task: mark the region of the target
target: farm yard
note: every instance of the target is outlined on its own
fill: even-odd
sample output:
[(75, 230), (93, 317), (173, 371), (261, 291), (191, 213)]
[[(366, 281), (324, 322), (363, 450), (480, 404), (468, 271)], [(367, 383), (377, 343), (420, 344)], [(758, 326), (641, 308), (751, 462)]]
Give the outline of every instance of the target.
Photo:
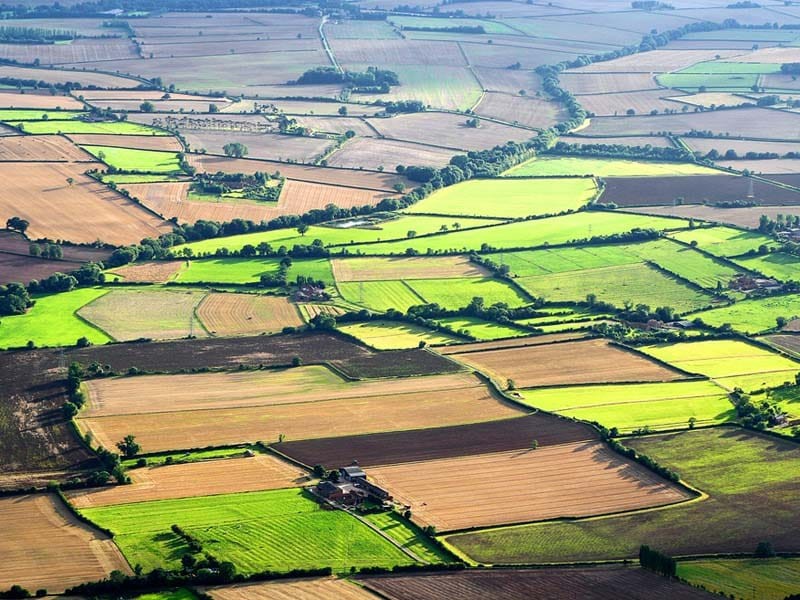
[(429, 598), (711, 598), (714, 594), (780, 599), (797, 592), (795, 495), (800, 425), (800, 305), (797, 301), (800, 170), (797, 154), (799, 10), (789, 5), (600, 3), (431, 2), (404, 8), (382, 0), (334, 7), (305, 0), (286, 6), (130, 2), (102, 15), (90, 4), (38, 5), (6, 6), (0, 39), (0, 201), (0, 373), (0, 523), (7, 535), (1, 544), (0, 597), (128, 597), (149, 600), (342, 597)]

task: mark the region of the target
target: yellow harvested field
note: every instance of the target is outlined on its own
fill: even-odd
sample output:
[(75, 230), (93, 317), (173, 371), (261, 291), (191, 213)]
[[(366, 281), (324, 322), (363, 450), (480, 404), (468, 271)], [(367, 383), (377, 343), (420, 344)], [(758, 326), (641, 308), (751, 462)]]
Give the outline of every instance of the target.
[(2, 65), (0, 69), (0, 78), (24, 79), (42, 81), (49, 84), (53, 83), (78, 82), (83, 85), (107, 88), (125, 88), (136, 87), (141, 81), (97, 72), (53, 69), (34, 68)]
[(177, 138), (167, 135), (119, 135), (97, 134), (72, 134), (68, 136), (74, 143), (81, 145), (93, 145), (130, 148), (161, 151), (171, 151), (182, 152), (183, 148)]
[(375, 205), (385, 198), (398, 197), (395, 193), (389, 194), (377, 191), (321, 184), (292, 180), (286, 180), (274, 216), (286, 214), (303, 214), (313, 209), (324, 209), (329, 203), (341, 208), (348, 208)]
[(682, 488), (669, 483), (643, 467), (611, 451), (600, 441), (585, 441), (538, 448), (400, 464), (367, 469), (370, 479), (389, 490), (397, 501), (410, 506), (416, 522), (423, 525), (434, 525), (440, 532), (476, 527), (536, 521), (561, 517), (583, 517), (671, 504), (689, 499), (691, 495)]
[(0, 589), (5, 590), (16, 583), (31, 590), (44, 588), (53, 593), (78, 584), (103, 578), (114, 570), (131, 573), (130, 568), (111, 538), (76, 519), (56, 496), (49, 494), (38, 494), (0, 498), (0, 552), (2, 563), (0, 570)]
[[(43, 135), (41, 136), (12, 136), (0, 137), (0, 161), (26, 161), (49, 162), (74, 162), (95, 163), (95, 158), (60, 135)], [(89, 169), (88, 164), (84, 169)]]
[(488, 276), (487, 272), (478, 265), (469, 261), (468, 257), (462, 256), (448, 256), (429, 258), (422, 257), (384, 258), (380, 257), (362, 258), (332, 259), (331, 263), (334, 276), (337, 282), (394, 280), (401, 279), (430, 279), (484, 277)]
[(326, 314), (334, 316), (338, 316), (343, 314), (347, 311), (339, 307), (331, 304), (316, 304), (310, 303), (308, 304), (305, 303), (301, 304), (297, 304), (304, 318), (308, 321), (321, 314)]
[(27, 89), (23, 95), (17, 91), (3, 90), (0, 93), (0, 105), (4, 108), (29, 109), (43, 109), (54, 110), (58, 109), (69, 110), (81, 110), (85, 107), (81, 102), (71, 96), (53, 95), (48, 92), (38, 93)]
[(266, 490), (292, 487), (309, 482), (309, 477), (305, 471), (271, 455), (258, 454), (250, 457), (211, 460), (182, 464), (164, 465), (133, 469), (127, 471), (132, 480), (132, 485), (119, 485), (66, 492), (70, 502), (79, 509), (102, 506), (158, 500)]
[(347, 382), (325, 366), (311, 365), (291, 369), (122, 377), (87, 380), (84, 385), (88, 395), (87, 406), (81, 414), (81, 418), (133, 414), (176, 412), (306, 403), (330, 400), (416, 393), (444, 394), (470, 389), (487, 390), (474, 375), (465, 373), (373, 381)]
[(264, 296), (252, 294), (212, 293), (207, 295), (197, 308), (197, 316), (211, 335), (226, 336), (279, 332), (285, 327), (298, 327), (304, 325), (296, 307), (285, 297)]
[(634, 352), (619, 348), (604, 341), (593, 339), (527, 347), (508, 348), (451, 355), (457, 360), (486, 373), (502, 384), (511, 379), (518, 388), (571, 384), (627, 382), (651, 382), (670, 381), (683, 378), (681, 374)]
[(436, 351), (440, 354), (447, 355), (483, 351), (495, 350), (507, 348), (515, 348), (527, 346), (535, 346), (570, 340), (577, 340), (585, 337), (585, 333), (579, 332), (566, 332), (503, 340), (473, 343), (454, 346), (437, 348)]
[(148, 282), (155, 283), (163, 283), (172, 279), (187, 263), (183, 261), (158, 261), (127, 265), (108, 271), (112, 276), (107, 279), (112, 280), (115, 275), (125, 282), (136, 283)]
[(321, 599), (352, 600), (375, 600), (376, 596), (365, 589), (342, 579), (329, 578), (319, 579), (282, 580), (233, 586), (229, 587), (209, 588), (203, 590), (215, 600), (317, 600)]
[[(36, 163), (0, 162), (0, 221), (4, 222), (12, 216), (18, 216), (30, 222), (27, 234), (31, 239), (44, 238), (82, 243), (92, 243), (98, 240), (115, 245), (135, 244), (145, 237), (157, 237), (172, 230), (171, 224), (161, 220), (130, 200), (85, 175), (85, 171), (93, 167), (96, 163)], [(67, 182), (71, 177), (72, 185)]]

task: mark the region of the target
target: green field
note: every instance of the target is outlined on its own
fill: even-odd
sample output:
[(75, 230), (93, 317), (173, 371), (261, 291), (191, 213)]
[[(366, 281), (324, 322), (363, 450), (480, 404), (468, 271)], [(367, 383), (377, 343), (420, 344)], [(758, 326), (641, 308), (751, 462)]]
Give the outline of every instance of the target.
[(414, 526), (409, 524), (398, 514), (392, 511), (365, 515), (365, 519), (380, 529), (425, 562), (434, 563), (446, 563), (453, 561), (435, 545), (429, 541), (425, 535)]
[(788, 320), (800, 316), (800, 295), (788, 295), (786, 296), (774, 296), (738, 302), (729, 306), (719, 308), (688, 315), (688, 319), (701, 318), (705, 324), (718, 328), (724, 324), (729, 324), (737, 331), (753, 334), (777, 328), (776, 318), (782, 317)]
[[(206, 283), (239, 284), (258, 283), (262, 274), (277, 274), (280, 266), (280, 258), (212, 258), (190, 261), (188, 267), (181, 270), (175, 277), (175, 281), (186, 283)], [(333, 277), (328, 259), (293, 259), (287, 275), (288, 281), (293, 281), (300, 275), (323, 281), (327, 284), (333, 284)]]
[(714, 173), (710, 169), (690, 163), (678, 163), (656, 162), (614, 159), (561, 156), (539, 156), (514, 167), (504, 173), (503, 176), (547, 176), (592, 175), (600, 177), (609, 177), (660, 176), (709, 174)]
[(342, 324), (338, 326), (339, 330), (347, 334), (354, 336), (368, 345), (379, 350), (417, 348), (422, 340), (427, 344), (448, 344), (457, 343), (462, 340), (449, 335), (411, 324), (406, 323), (376, 320), (365, 323)]
[(61, 111), (44, 110), (36, 109), (2, 109), (0, 112), (0, 122), (33, 121), (38, 121), (44, 118), (51, 120), (69, 120), (78, 118), (79, 116), (87, 114), (86, 112), (65, 110)]
[[(103, 122), (86, 122), (78, 120), (58, 121), (47, 120), (43, 121), (32, 121), (23, 123), (24, 131), (31, 134), (100, 134), (115, 135), (162, 136), (169, 134), (164, 131), (136, 123), (115, 121)], [(13, 122), (11, 124), (20, 125)]]
[(447, 326), (458, 332), (462, 331), (478, 340), (490, 340), (519, 337), (530, 335), (529, 331), (509, 325), (505, 325), (479, 319), (472, 317), (462, 317), (448, 317), (437, 320), (439, 323)]
[(171, 152), (135, 149), (104, 146), (87, 145), (80, 146), (99, 159), (109, 165), (123, 171), (130, 171), (152, 173), (181, 173), (180, 162), (177, 152)]
[(687, 428), (690, 417), (696, 419), (696, 425), (719, 424), (736, 418), (735, 411), (724, 390), (709, 381), (686, 381), (665, 383), (610, 385), (573, 386), (522, 390), (523, 401), (532, 407), (588, 421), (595, 421), (608, 428), (615, 427), (624, 433), (647, 426), (654, 430), (663, 429)]
[(696, 586), (702, 586), (711, 592), (738, 598), (757, 598), (761, 600), (781, 600), (800, 590), (800, 558), (772, 558), (770, 559), (709, 559), (678, 562), (678, 576)]
[[(258, 453), (260, 451), (258, 447), (254, 446), (249, 446), (246, 448), (241, 447), (235, 448), (219, 448), (204, 450), (169, 452), (146, 457), (147, 464), (151, 466), (165, 464), (168, 458), (177, 463), (184, 463), (244, 456), (247, 451)], [(139, 458), (133, 458), (131, 459), (123, 459), (122, 464), (127, 468), (134, 467)]]
[(644, 263), (631, 264), (518, 278), (517, 283), (535, 297), (540, 297), (550, 302), (584, 301), (589, 293), (594, 294), (598, 301), (606, 302), (622, 309), (627, 302), (635, 305), (644, 304), (653, 308), (668, 306), (680, 313), (684, 313), (708, 306), (711, 302), (711, 297), (660, 271)]
[(74, 345), (79, 337), (85, 337), (95, 344), (108, 342), (112, 339), (102, 331), (88, 323), (76, 315), (76, 311), (88, 303), (106, 294), (108, 290), (101, 288), (80, 288), (72, 291), (36, 298), (36, 304), (23, 315), (5, 316), (0, 319), (0, 348), (20, 347), (26, 345), (30, 339), (38, 346), (63, 346)]
[(688, 220), (654, 217), (625, 213), (583, 211), (567, 215), (541, 219), (522, 221), (474, 230), (463, 230), (425, 238), (407, 239), (393, 242), (357, 245), (347, 248), (352, 252), (362, 252), (366, 254), (404, 254), (409, 247), (423, 254), (438, 251), (455, 251), (462, 252), (480, 249), (484, 244), (496, 249), (531, 248), (547, 245), (563, 244), (593, 237), (627, 232), (635, 228), (651, 228), (664, 230), (688, 228)]
[(155, 592), (137, 596), (135, 600), (196, 600), (195, 594), (185, 588), (173, 591)]
[(641, 259), (629, 251), (628, 247), (618, 245), (598, 246), (593, 245), (578, 247), (568, 247), (514, 252), (508, 253), (497, 253), (489, 257), (499, 265), (507, 265), (513, 275), (520, 277), (540, 276), (573, 271), (640, 263)]
[(788, 415), (790, 422), (796, 422), (800, 417), (800, 387), (796, 386), (791, 386), (772, 390), (768, 394), (769, 402), (778, 406), (780, 410)]
[(221, 495), (174, 500), (156, 501), (88, 509), (83, 512), (90, 520), (115, 532), (115, 541), (131, 565), (141, 564), (145, 571), (159, 567), (180, 569), (180, 557), (189, 551), (184, 542), (170, 530), (175, 523), (200, 541), (204, 551), (211, 553), (220, 560), (233, 562), (240, 573), (330, 566), (340, 572), (352, 566), (389, 566), (412, 563), (412, 559), (346, 512), (323, 510), (303, 490), (289, 489), (272, 491)]
[(464, 182), (438, 190), (426, 198), (408, 208), (405, 212), (416, 213), (513, 218), (554, 214), (576, 210), (586, 205), (594, 196), (597, 190), (593, 178), (551, 178), (549, 179), (477, 179)]
[(120, 184), (131, 183), (153, 183), (175, 181), (179, 180), (179, 178), (168, 175), (129, 174), (118, 174), (103, 174), (101, 178), (103, 182)]
[(727, 91), (738, 92), (751, 91), (752, 86), (756, 85), (759, 79), (759, 75), (754, 73), (749, 74), (745, 73), (740, 74), (728, 73), (688, 73), (680, 72), (676, 73), (666, 73), (655, 76), (661, 86), (694, 92), (703, 87), (710, 91)]
[(746, 268), (760, 273), (765, 276), (787, 282), (796, 282), (800, 281), (800, 258), (791, 254), (780, 252), (773, 252), (768, 254), (744, 258), (737, 258), (735, 262)]
[(713, 227), (709, 228), (699, 228), (672, 233), (670, 237), (686, 243), (696, 242), (697, 247), (715, 256), (726, 257), (736, 256), (757, 250), (762, 244), (771, 247), (776, 245), (774, 241), (767, 236), (752, 232), (740, 230), (728, 227)]
[(739, 62), (730, 62), (722, 60), (718, 61), (708, 61), (700, 62), (680, 70), (675, 74), (685, 74), (689, 73), (706, 74), (765, 74), (780, 73), (780, 65), (775, 63)]
[(800, 547), (791, 523), (796, 523), (796, 506), (800, 498), (800, 487), (796, 486), (798, 445), (731, 427), (714, 427), (685, 432), (627, 439), (625, 443), (680, 473), (683, 479), (708, 494), (708, 498), (659, 510), (614, 516), (508, 527), (448, 536), (447, 540), (475, 560), (485, 563), (540, 563), (632, 558), (636, 555), (641, 544), (649, 544), (673, 556), (727, 552), (752, 553), (759, 541), (770, 540), (778, 551), (797, 551)]
[(425, 304), (425, 300), (419, 296), (405, 283), (401, 281), (369, 281), (365, 282), (344, 282), (336, 284), (342, 297), (347, 301), (378, 312), (384, 312), (391, 308), (404, 312), (411, 306)]
[(739, 387), (746, 391), (750, 391), (782, 385), (786, 381), (794, 381), (795, 374), (800, 372), (800, 363), (750, 343), (738, 340), (705, 340), (703, 341), (645, 346), (638, 349), (643, 352), (686, 371), (710, 377), (719, 384), (728, 389)]
[(686, 247), (667, 239), (661, 239), (651, 242), (629, 246), (629, 250), (644, 260), (653, 262), (668, 271), (699, 286), (707, 289), (716, 290), (718, 285), (726, 289), (728, 284), (739, 271), (720, 261), (711, 258), (694, 249)]
[[(277, 249), (282, 245), (290, 249), (296, 244), (310, 244), (316, 239), (322, 240), (325, 245), (343, 245), (384, 240), (407, 239), (410, 232), (418, 236), (440, 232), (444, 226), (447, 230), (455, 229), (454, 225), (458, 224), (462, 230), (502, 222), (498, 220), (444, 217), (435, 217), (410, 215), (381, 222), (378, 226), (372, 228), (311, 226), (305, 235), (301, 236), (295, 229), (283, 229), (204, 240), (174, 247), (177, 254), (185, 247), (191, 248), (195, 255), (202, 253), (211, 253), (220, 248), (226, 248), (237, 251), (247, 244), (257, 245), (262, 242), (267, 242)], [(422, 238), (414, 242), (420, 244), (435, 238)]]
[(504, 303), (512, 307), (517, 307), (530, 303), (529, 299), (514, 287), (504, 281), (486, 278), (460, 278), (456, 279), (433, 279), (427, 280), (423, 279), (413, 280), (406, 282), (411, 288), (429, 304), (436, 303), (446, 308), (455, 309), (466, 307), (476, 297), (482, 297), (486, 306), (498, 303)]

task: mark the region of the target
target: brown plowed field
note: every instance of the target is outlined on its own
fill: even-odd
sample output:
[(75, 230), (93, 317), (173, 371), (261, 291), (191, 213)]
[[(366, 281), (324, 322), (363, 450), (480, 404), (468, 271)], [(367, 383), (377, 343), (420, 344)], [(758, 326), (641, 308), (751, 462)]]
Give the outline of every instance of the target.
[(486, 271), (475, 263), (470, 262), (468, 258), (463, 256), (426, 258), (422, 257), (398, 258), (384, 258), (380, 257), (337, 259), (331, 259), (332, 269), (337, 282), (394, 280), (399, 279), (432, 279), (478, 277), (487, 277)]
[(374, 595), (360, 587), (342, 579), (326, 578), (322, 579), (311, 579), (272, 581), (217, 588), (206, 588), (205, 591), (215, 600), (317, 600), (323, 599), (350, 600), (376, 600)]
[[(800, 205), (800, 192), (795, 191), (750, 178), (728, 175), (699, 175), (697, 176), (604, 178), (605, 188), (600, 198), (602, 202), (612, 202), (622, 207), (635, 206), (674, 205), (677, 198), (682, 198), (684, 204), (710, 204), (729, 201), (753, 201), (766, 205)], [(751, 182), (754, 197), (749, 197)]]
[(183, 261), (157, 261), (123, 266), (115, 269), (109, 272), (108, 280), (113, 280), (113, 276), (118, 275), (124, 282), (139, 283), (144, 282), (163, 283), (172, 279), (187, 263)]
[(719, 56), (723, 58), (743, 53), (739, 50), (723, 50), (719, 49), (703, 50), (666, 50), (660, 49), (649, 52), (624, 56), (613, 60), (595, 63), (576, 69), (575, 72), (582, 73), (658, 73), (672, 71), (676, 71), (702, 61), (708, 61), (713, 60)]
[(0, 554), (3, 558), (3, 566), (0, 570), (0, 589), (7, 589), (16, 583), (32, 590), (44, 588), (51, 592), (59, 592), (71, 586), (104, 578), (113, 570), (131, 573), (129, 566), (111, 539), (73, 517), (58, 498), (49, 494), (31, 495), (0, 498), (0, 527), (4, 534), (0, 539)]
[[(111, 250), (89, 246), (80, 246), (65, 244), (62, 245), (63, 259), (68, 261), (75, 262), (103, 261), (111, 254)], [(25, 238), (19, 233), (7, 230), (0, 230), (0, 252), (18, 253), (28, 256), (30, 241)]]
[[(0, 54), (5, 59), (30, 64), (39, 59), (42, 65), (76, 64), (92, 61), (122, 60), (137, 57), (136, 46), (128, 38), (108, 39), (89, 39), (76, 39), (69, 44), (0, 44)], [(84, 84), (84, 80), (75, 76), (76, 80)]]
[(569, 384), (625, 382), (668, 381), (680, 379), (682, 375), (635, 353), (610, 345), (605, 340), (588, 340), (518, 348), (514, 348), (457, 354), (452, 357), (489, 374), (503, 384), (511, 378), (519, 388)]
[[(719, 153), (724, 155), (727, 150), (732, 149), (737, 152), (738, 155), (743, 156), (748, 152), (772, 152), (782, 155), (789, 152), (797, 151), (797, 144), (789, 142), (765, 142), (750, 140), (732, 140), (721, 138), (700, 138), (687, 136), (681, 139), (691, 150), (698, 152), (704, 155), (713, 150), (717, 150)], [(762, 161), (754, 164), (762, 163), (766, 165), (772, 164), (770, 159)]]
[(774, 174), (800, 174), (800, 159), (778, 158), (777, 159), (755, 160), (739, 159), (741, 160), (719, 160), (715, 162), (720, 166), (735, 169), (741, 171), (746, 169), (756, 174), (766, 174), (767, 178)]
[[(778, 348), (796, 356), (800, 356), (800, 335), (784, 334), (775, 334), (761, 338)], [(786, 330), (796, 332), (800, 324), (797, 320), (793, 320), (787, 326)]]
[[(42, 136), (12, 136), (0, 137), (0, 161), (10, 161), (63, 162), (87, 162), (92, 163), (96, 160), (89, 154), (71, 143), (62, 136), (52, 135)], [(86, 169), (92, 168), (87, 165)]]
[(682, 107), (678, 102), (664, 99), (665, 96), (676, 96), (675, 92), (671, 90), (647, 90), (643, 91), (608, 94), (584, 95), (579, 98), (579, 102), (584, 109), (599, 116), (624, 115), (630, 109), (634, 110), (636, 114), (647, 114), (654, 110), (661, 112), (665, 109), (678, 109)]
[(366, 64), (382, 66), (405, 65), (466, 66), (466, 62), (457, 44), (452, 42), (425, 41), (397, 39), (370, 40), (364, 39), (332, 39), (330, 42), (334, 53), (340, 63), (345, 64)]
[(80, 509), (93, 507), (149, 501), (275, 489), (293, 487), (308, 481), (308, 476), (304, 471), (270, 455), (258, 454), (251, 457), (209, 460), (183, 464), (165, 465), (128, 470), (132, 485), (118, 485), (67, 492), (67, 496), (72, 504)]
[[(160, 413), (313, 403), (331, 400), (355, 400), (367, 397), (426, 393), (452, 395), (474, 389), (478, 397), (493, 400), (488, 390), (475, 376), (465, 373), (425, 377), (400, 378), (381, 381), (347, 382), (326, 367), (314, 365), (282, 370), (239, 371), (215, 373), (160, 375), (96, 379), (85, 382), (89, 397), (88, 406), (80, 417), (100, 417), (127, 414)], [(505, 416), (517, 415), (517, 410), (508, 409), (499, 411)]]
[(1, 65), (0, 70), (0, 77), (15, 78), (29, 80), (43, 81), (48, 84), (54, 83), (77, 82), (85, 86), (95, 86), (103, 88), (127, 88), (136, 87), (142, 83), (137, 80), (100, 73), (85, 71), (62, 70), (11, 66)]
[(540, 447), (596, 439), (598, 435), (590, 426), (542, 413), (528, 415), (482, 423), (417, 430), (280, 443), (275, 446), (277, 450), (307, 465), (321, 464), (329, 468), (333, 468), (348, 464), (355, 459), (363, 466), (383, 465), (448, 458), (486, 453), (528, 449), (533, 439), (537, 440)]
[(300, 215), (313, 209), (324, 209), (329, 203), (341, 208), (361, 207), (367, 205), (375, 205), (387, 197), (393, 197), (397, 195), (369, 190), (335, 186), (291, 180), (287, 180), (284, 185), (274, 216), (281, 214), (293, 214)]
[(795, 215), (800, 214), (800, 206), (760, 206), (740, 208), (716, 208), (711, 206), (697, 205), (685, 205), (683, 206), (649, 206), (629, 209), (630, 212), (663, 216), (675, 216), (687, 219), (692, 218), (747, 228), (758, 228), (761, 215), (766, 215), (775, 220), (779, 214), (786, 215)]
[(59, 260), (50, 260), (23, 255), (0, 252), (0, 285), (11, 282), (27, 283), (34, 279), (39, 280), (44, 279), (56, 272), (68, 272), (78, 269), (82, 263)]
[[(116, 245), (135, 243), (146, 237), (157, 237), (172, 230), (171, 226), (124, 197), (83, 174), (95, 163), (7, 163), (0, 163), (0, 221), (4, 222), (12, 216), (18, 216), (31, 222), (27, 234), (33, 239), (45, 237), (56, 240), (60, 239), (80, 243), (91, 243), (97, 240)], [(66, 180), (71, 177), (75, 182), (70, 186)]]
[(541, 80), (539, 76), (531, 71), (517, 70), (511, 70), (504, 68), (474, 67), (473, 69), (483, 88), (493, 92), (502, 92), (515, 94), (522, 90), (526, 90), (527, 93), (533, 95), (537, 91), (541, 90)]
[(197, 316), (206, 328), (212, 335), (227, 336), (280, 332), (284, 327), (302, 327), (303, 322), (295, 305), (290, 303), (287, 298), (248, 294), (212, 293), (205, 297), (197, 309)]
[(68, 136), (75, 144), (84, 145), (98, 145), (102, 146), (130, 148), (161, 151), (172, 151), (181, 152), (183, 148), (177, 138), (167, 135), (150, 136), (144, 135), (115, 135), (93, 134), (72, 134)]
[[(328, 148), (333, 145), (333, 140), (326, 138), (314, 138), (291, 135), (269, 134), (251, 134), (232, 131), (203, 131), (184, 129), (182, 133), (193, 151), (204, 149), (210, 154), (222, 155), (224, 145), (230, 142), (239, 142), (247, 146), (249, 152), (248, 156), (254, 159), (281, 160), (301, 163), (312, 162), (319, 156), (323, 155)], [(237, 117), (241, 119), (241, 115), (230, 115)]]
[(408, 164), (439, 167), (444, 166), (448, 163), (454, 151), (415, 143), (385, 139), (361, 138), (353, 138), (328, 157), (328, 165), (356, 169), (361, 167), (375, 169), (382, 166), (389, 170), (393, 170), (395, 166)]
[(507, 348), (517, 348), (527, 346), (536, 346), (569, 340), (576, 340), (584, 338), (587, 334), (580, 332), (566, 332), (562, 333), (548, 334), (536, 336), (496, 341), (481, 342), (436, 348), (437, 352), (443, 355), (449, 355), (466, 353), (471, 352), (495, 350)]
[(523, 598), (557, 600), (708, 600), (720, 597), (639, 568), (618, 566), (599, 566), (590, 568), (573, 568), (522, 570), (466, 571), (454, 573), (435, 573), (411, 575), (396, 575), (359, 577), (358, 581), (388, 600), (482, 600), (519, 600)]
[(479, 115), (494, 118), (511, 123), (517, 123), (530, 127), (545, 129), (564, 119), (565, 114), (557, 103), (526, 96), (521, 96), (517, 93), (509, 94), (491, 92), (486, 93), (474, 112)]
[(605, 73), (599, 74), (577, 73), (571, 71), (560, 74), (559, 80), (563, 88), (567, 89), (575, 95), (590, 94), (603, 94), (658, 89), (659, 87), (650, 73)]
[(688, 493), (658, 477), (650, 471), (608, 450), (602, 442), (591, 441), (511, 451), (369, 468), (368, 475), (375, 483), (389, 490), (397, 501), (410, 506), (416, 522), (425, 525), (433, 524), (440, 531), (544, 520), (560, 517), (581, 517), (665, 505), (689, 499)]
[(0, 106), (7, 108), (40, 109), (49, 109), (80, 110), (85, 107), (81, 102), (71, 96), (53, 95), (48, 92), (42, 93), (38, 93), (27, 89), (23, 95), (17, 91), (2, 90), (0, 93)]

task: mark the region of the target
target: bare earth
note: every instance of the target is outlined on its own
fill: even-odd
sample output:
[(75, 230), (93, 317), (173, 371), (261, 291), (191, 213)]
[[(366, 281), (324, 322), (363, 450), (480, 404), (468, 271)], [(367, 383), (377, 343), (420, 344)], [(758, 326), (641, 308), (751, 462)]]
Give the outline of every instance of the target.
[(324, 598), (342, 600), (374, 600), (376, 596), (362, 588), (345, 580), (330, 578), (312, 579), (273, 581), (235, 586), (214, 588), (208, 588), (204, 590), (216, 600), (317, 600)]
[(279, 332), (285, 327), (297, 327), (304, 324), (295, 305), (290, 303), (287, 298), (249, 294), (211, 293), (203, 299), (197, 309), (197, 316), (212, 335), (227, 336)]
[(463, 256), (425, 258), (421, 257), (401, 258), (362, 258), (332, 259), (331, 264), (336, 281), (340, 282), (359, 281), (374, 281), (404, 279), (427, 279), (484, 277), (488, 274), (480, 267)]

